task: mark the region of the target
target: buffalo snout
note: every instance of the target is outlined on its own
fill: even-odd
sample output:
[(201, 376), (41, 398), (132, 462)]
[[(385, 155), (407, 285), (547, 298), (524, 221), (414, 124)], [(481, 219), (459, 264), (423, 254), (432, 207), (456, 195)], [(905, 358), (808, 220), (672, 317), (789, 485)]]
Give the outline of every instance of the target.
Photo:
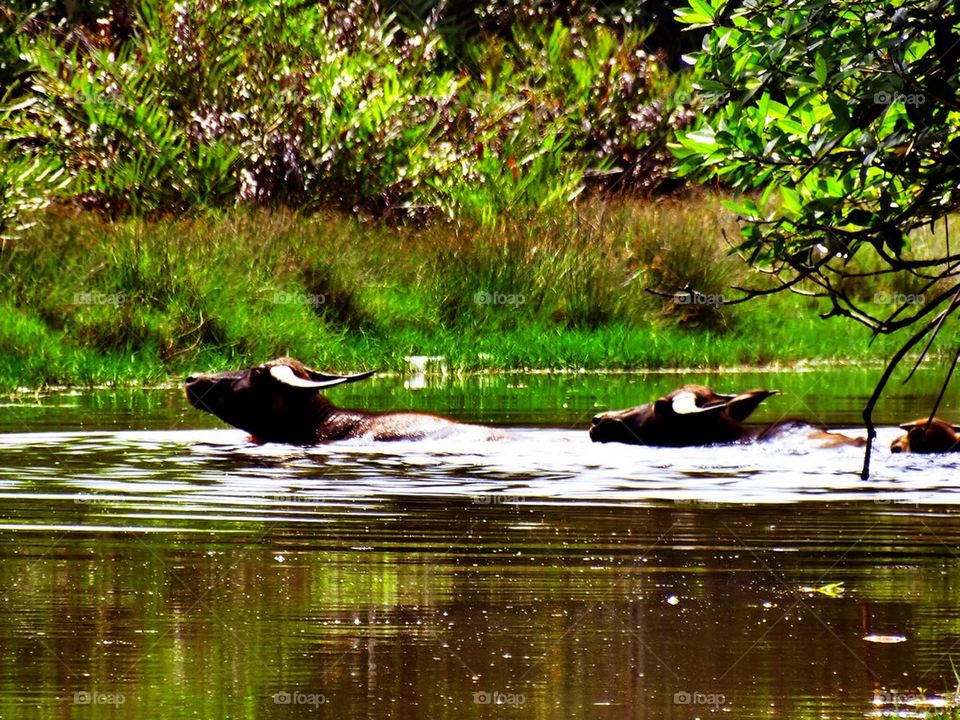
[(645, 408), (634, 408), (626, 410), (610, 411), (596, 414), (592, 419), (589, 435), (593, 442), (607, 443), (612, 442), (630, 444), (642, 444), (646, 442), (641, 436), (642, 418)]

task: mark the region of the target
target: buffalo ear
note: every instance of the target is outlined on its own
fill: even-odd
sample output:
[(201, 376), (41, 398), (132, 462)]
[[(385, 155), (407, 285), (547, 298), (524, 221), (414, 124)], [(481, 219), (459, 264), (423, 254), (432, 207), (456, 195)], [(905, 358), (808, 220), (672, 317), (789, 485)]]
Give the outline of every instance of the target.
[(681, 415), (688, 415), (719, 412), (723, 410), (726, 405), (723, 401), (713, 401), (709, 404), (701, 405), (697, 405), (697, 393), (690, 391), (683, 391), (675, 394), (670, 404), (670, 408), (674, 414)]
[(701, 412), (704, 409), (696, 404), (696, 393), (686, 391), (675, 394), (670, 404), (672, 412), (678, 415), (687, 415)]
[(269, 369), (270, 376), (276, 381), (286, 386), (301, 389), (313, 389), (317, 390), (359, 380), (371, 376), (373, 371), (356, 375), (330, 375), (309, 371), (310, 379), (303, 378), (296, 374), (289, 365), (272, 365)]
[(703, 407), (696, 405), (696, 395), (691, 392), (680, 392), (671, 398), (663, 397), (656, 400), (653, 404), (653, 416), (662, 418), (693, 415), (715, 410), (721, 410), (723, 405)]

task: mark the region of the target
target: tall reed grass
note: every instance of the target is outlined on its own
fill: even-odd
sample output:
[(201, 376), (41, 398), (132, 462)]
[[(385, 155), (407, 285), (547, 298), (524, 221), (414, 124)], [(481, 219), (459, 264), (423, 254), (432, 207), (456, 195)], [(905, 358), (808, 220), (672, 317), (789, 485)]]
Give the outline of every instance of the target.
[[(243, 365), (286, 353), (329, 367), (403, 369), (405, 355), (444, 355), (453, 369), (550, 368), (620, 368), (737, 365), (820, 357), (871, 357), (866, 336), (814, 317), (815, 301), (796, 297), (726, 308), (716, 302), (731, 295), (730, 284), (756, 280), (729, 251), (720, 229), (733, 230), (733, 222), (713, 196), (677, 200), (590, 202), (495, 226), (462, 222), (436, 223), (427, 228), (378, 224), (332, 212), (304, 215), (288, 210), (238, 210), (170, 220), (125, 219), (111, 222), (89, 212), (55, 211), (0, 253), (0, 385), (6, 387), (166, 378), (196, 369)], [(697, 289), (699, 299), (670, 293), (685, 286)], [(666, 290), (665, 297), (649, 294), (650, 289)]]

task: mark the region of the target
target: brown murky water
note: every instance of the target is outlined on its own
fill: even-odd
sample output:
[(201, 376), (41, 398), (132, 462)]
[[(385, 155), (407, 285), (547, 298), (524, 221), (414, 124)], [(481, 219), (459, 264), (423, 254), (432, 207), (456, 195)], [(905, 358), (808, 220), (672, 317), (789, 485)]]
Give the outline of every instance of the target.
[[(597, 408), (628, 406), (679, 384), (676, 377), (504, 376), (407, 387), (391, 377), (335, 395), (336, 401), (370, 407), (424, 407), (512, 428), (513, 439), (502, 443), (346, 443), (308, 449), (249, 445), (242, 434), (188, 408), (178, 391), (96, 392), (17, 399), (0, 409), (0, 717), (397, 718), (841, 718), (918, 713), (958, 685), (952, 665), (960, 665), (960, 500), (957, 459), (891, 456), (882, 442), (869, 483), (857, 479), (861, 456), (856, 449), (810, 450), (801, 443), (678, 450), (591, 445), (583, 429)], [(788, 392), (768, 402), (760, 421), (790, 415), (853, 426), (872, 374), (849, 371), (823, 376), (693, 378), (724, 389), (774, 385)], [(882, 407), (879, 419), (890, 424), (919, 415), (938, 381), (933, 372)]]

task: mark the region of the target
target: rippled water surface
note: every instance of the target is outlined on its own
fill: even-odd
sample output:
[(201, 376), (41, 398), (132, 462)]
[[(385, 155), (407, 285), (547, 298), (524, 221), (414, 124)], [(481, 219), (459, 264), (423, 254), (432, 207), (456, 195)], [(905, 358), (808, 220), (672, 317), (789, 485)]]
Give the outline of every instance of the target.
[[(374, 408), (422, 408), (509, 429), (507, 441), (348, 442), (308, 448), (250, 444), (244, 434), (188, 407), (179, 390), (98, 391), (19, 397), (0, 406), (0, 718), (96, 717), (695, 718), (837, 718), (921, 714), (957, 685), (951, 664), (960, 666), (960, 472), (955, 458), (890, 455), (895, 424), (924, 414), (938, 390), (939, 372), (928, 372), (893, 393), (876, 414), (883, 427), (870, 481), (860, 481), (861, 449), (811, 449), (799, 436), (764, 445), (666, 449), (591, 444), (585, 430), (597, 410), (635, 405), (686, 382), (706, 382), (723, 391), (769, 386), (784, 390), (756, 413), (758, 423), (796, 416), (857, 432), (859, 412), (877, 372), (847, 370), (783, 375), (670, 376), (520, 375), (406, 381), (388, 377), (329, 393), (340, 404)], [(941, 415), (959, 419), (948, 396)]]

